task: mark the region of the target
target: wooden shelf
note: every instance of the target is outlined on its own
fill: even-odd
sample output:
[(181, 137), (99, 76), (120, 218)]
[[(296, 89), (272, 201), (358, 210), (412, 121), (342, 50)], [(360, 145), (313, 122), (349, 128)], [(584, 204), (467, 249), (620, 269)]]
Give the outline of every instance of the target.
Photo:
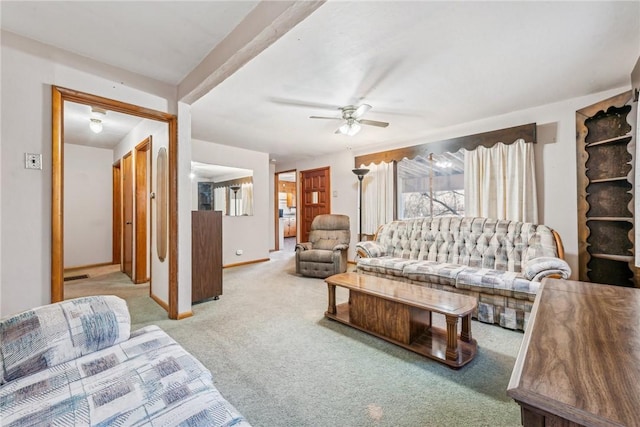
[(633, 136), (629, 133), (622, 136), (620, 136), (604, 140), (594, 142), (586, 144), (586, 147), (591, 147), (599, 145), (614, 143), (622, 141), (625, 139), (630, 138)]
[(598, 179), (590, 180), (590, 183), (602, 183), (620, 181), (627, 181), (628, 178), (625, 176), (621, 177), (615, 177), (602, 179)]
[(595, 253), (590, 255), (592, 256), (590, 257), (601, 259), (605, 259), (614, 261), (629, 262), (633, 261), (635, 257), (631, 256), (617, 255), (607, 254)]
[(637, 104), (631, 102), (631, 90), (576, 111), (576, 134), (578, 197), (578, 227), (579, 277), (581, 281), (623, 286), (635, 285), (640, 287), (640, 271), (634, 264), (635, 235), (634, 206), (636, 128)]
[(634, 218), (630, 217), (588, 217), (587, 216), (586, 221), (596, 221), (617, 222), (628, 222), (633, 224), (634, 220)]

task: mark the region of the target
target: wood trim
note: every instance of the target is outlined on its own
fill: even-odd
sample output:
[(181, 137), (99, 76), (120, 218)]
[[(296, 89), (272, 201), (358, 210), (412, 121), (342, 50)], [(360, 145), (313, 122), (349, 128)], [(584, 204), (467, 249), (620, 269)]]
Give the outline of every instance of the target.
[(555, 241), (559, 259), (565, 259), (565, 253), (563, 244), (560, 236), (558, 232), (552, 229), (551, 231)]
[(179, 313), (177, 317), (177, 320), (180, 320), (194, 316), (192, 311), (186, 311), (188, 312)]
[(149, 209), (148, 187), (149, 167), (148, 169), (149, 161), (148, 157), (151, 149), (151, 143), (152, 137), (150, 136), (135, 146), (135, 178), (134, 197), (136, 202), (134, 215), (135, 221), (135, 254), (134, 277), (134, 283), (138, 284), (147, 282), (149, 280), (147, 276), (147, 266), (149, 255), (147, 244), (147, 232)]
[(154, 294), (150, 292), (150, 298), (152, 299), (166, 311), (168, 312), (169, 310), (169, 305), (164, 301), (158, 297)]
[(63, 216), (64, 212), (63, 199), (64, 186), (63, 175), (63, 142), (64, 138), (63, 129), (63, 120), (64, 98), (62, 93), (54, 86), (52, 86), (52, 188), (51, 237), (52, 241), (51, 256), (51, 302), (54, 303), (64, 300), (64, 282), (63, 237), (64, 230), (63, 225)]
[(263, 259), (259, 259), (248, 261), (237, 263), (225, 265), (223, 265), (223, 268), (229, 268), (258, 263), (265, 262), (271, 260), (268, 258), (261, 258)]
[(461, 149), (473, 150), (480, 146), (490, 148), (498, 142), (502, 142), (508, 145), (521, 138), (528, 142), (536, 143), (536, 123), (529, 124), (481, 133), (459, 137), (391, 150), (358, 156), (356, 156), (354, 164), (356, 168), (373, 163), (376, 164), (383, 162), (401, 161), (405, 158), (412, 159), (418, 156), (426, 157), (430, 154), (441, 154), (445, 152), (455, 152)]
[(83, 269), (93, 268), (106, 266), (111, 265), (115, 265), (115, 263), (111, 262), (106, 262), (102, 263), (99, 263), (86, 265), (69, 267), (64, 268), (64, 272), (68, 272)]
[(112, 167), (112, 264), (121, 264), (122, 258), (122, 186), (121, 182), (122, 178), (121, 163), (119, 159)]
[(178, 204), (177, 165), (178, 137), (177, 119), (175, 115), (146, 108), (74, 90), (52, 85), (52, 199), (51, 222), (52, 229), (51, 266), (51, 302), (62, 301), (64, 297), (63, 266), (63, 153), (63, 123), (64, 101), (72, 102), (99, 107), (118, 112), (167, 123), (169, 136), (169, 255), (169, 281), (168, 285), (169, 301), (169, 317), (175, 320), (178, 316), (178, 222), (177, 216)]
[(178, 308), (178, 134), (177, 117), (173, 116), (168, 120), (169, 126), (169, 197), (168, 203), (169, 211), (169, 240), (168, 244), (169, 262), (169, 318), (174, 319), (178, 319), (179, 315)]

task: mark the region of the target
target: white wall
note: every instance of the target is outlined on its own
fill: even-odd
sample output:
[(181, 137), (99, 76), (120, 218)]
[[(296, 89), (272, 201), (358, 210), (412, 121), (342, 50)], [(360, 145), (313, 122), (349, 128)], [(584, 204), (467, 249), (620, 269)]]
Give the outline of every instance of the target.
[(277, 165), (277, 172), (296, 168), (302, 170), (325, 166), (331, 166), (331, 179), (332, 189), (338, 190), (338, 197), (332, 198), (332, 212), (349, 214), (351, 218), (352, 242), (349, 253), (349, 259), (353, 259), (353, 249), (357, 235), (357, 181), (351, 170), (354, 166), (354, 157), (360, 155), (499, 129), (533, 122), (537, 123), (538, 136), (535, 150), (537, 175), (536, 181), (538, 194), (539, 212), (539, 222), (548, 225), (559, 232), (565, 248), (565, 258), (573, 270), (572, 278), (577, 279), (578, 275), (577, 187), (576, 164), (576, 138), (575, 111), (599, 101), (629, 90), (629, 87), (623, 87), (525, 110), (517, 111), (504, 115), (442, 129), (433, 130), (421, 138), (399, 144), (382, 145), (338, 153), (320, 158), (302, 162)]
[(109, 149), (97, 148), (64, 143), (64, 268), (84, 266), (112, 262), (112, 167), (113, 151)]
[[(175, 112), (176, 104), (174, 87), (52, 48), (2, 31), (1, 38), (1, 104), (0, 113), (2, 118), (0, 163), (2, 187), (1, 196), (2, 214), (0, 226), (1, 253), (0, 266), (0, 293), (2, 297), (0, 315), (6, 315), (51, 302), (51, 268), (51, 85), (57, 85), (161, 111)], [(43, 154), (43, 170), (24, 170), (24, 152)]]
[[(253, 170), (254, 200), (254, 216), (223, 216), (223, 265), (228, 265), (264, 259), (269, 258), (269, 233), (273, 233), (273, 223), (269, 223), (269, 211), (274, 209), (270, 203), (269, 180), (274, 178), (269, 176), (269, 154), (192, 139), (192, 161)], [(235, 255), (238, 249), (244, 250), (242, 255)]]

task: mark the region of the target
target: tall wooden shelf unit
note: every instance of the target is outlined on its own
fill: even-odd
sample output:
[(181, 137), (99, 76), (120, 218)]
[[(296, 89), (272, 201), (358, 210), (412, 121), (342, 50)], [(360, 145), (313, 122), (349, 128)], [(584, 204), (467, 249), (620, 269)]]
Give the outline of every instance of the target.
[(579, 276), (581, 281), (585, 281), (631, 287), (640, 287), (640, 276), (634, 262), (635, 243), (634, 230), (634, 188), (637, 102), (633, 103), (632, 92), (630, 91), (576, 111), (577, 145), (579, 255)]

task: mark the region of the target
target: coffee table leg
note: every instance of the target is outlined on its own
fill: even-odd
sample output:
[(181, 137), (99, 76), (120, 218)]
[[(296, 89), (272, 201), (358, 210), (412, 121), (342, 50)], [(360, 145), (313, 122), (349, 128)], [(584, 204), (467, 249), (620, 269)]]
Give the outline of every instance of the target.
[(471, 323), (471, 314), (468, 315), (463, 317), (462, 320), (462, 328), (460, 336), (460, 339), (465, 342), (472, 342)]
[(336, 290), (336, 286), (331, 284), (328, 284), (328, 310), (327, 308), (328, 313), (333, 314), (335, 315), (337, 311), (336, 308), (336, 298), (335, 294)]
[(446, 359), (451, 360), (458, 360), (458, 346), (457, 327), (458, 317), (446, 315), (447, 337)]

